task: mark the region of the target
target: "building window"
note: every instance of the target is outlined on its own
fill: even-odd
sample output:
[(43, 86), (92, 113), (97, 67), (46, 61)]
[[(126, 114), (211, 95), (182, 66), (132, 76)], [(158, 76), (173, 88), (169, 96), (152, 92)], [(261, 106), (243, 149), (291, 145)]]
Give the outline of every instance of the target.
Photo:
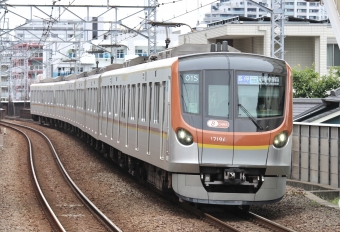
[(340, 52), (339, 48), (337, 44), (327, 44), (327, 66), (340, 66)]
[(147, 53), (147, 51), (140, 49), (136, 49), (135, 51), (135, 55), (142, 56), (148, 56)]
[(297, 9), (297, 12), (300, 13), (306, 13), (308, 11), (305, 9)]
[(305, 2), (297, 2), (297, 5), (300, 6), (306, 6), (308, 4)]
[(117, 52), (117, 59), (123, 59), (125, 55), (124, 52), (124, 50), (122, 49), (118, 49)]
[(294, 5), (294, 2), (285, 2), (285, 5)]
[(309, 13), (318, 13), (320, 11), (316, 9), (311, 9), (310, 8)]
[(294, 12), (294, 9), (285, 9), (285, 12)]
[(247, 11), (250, 12), (256, 12), (256, 8), (248, 8)]

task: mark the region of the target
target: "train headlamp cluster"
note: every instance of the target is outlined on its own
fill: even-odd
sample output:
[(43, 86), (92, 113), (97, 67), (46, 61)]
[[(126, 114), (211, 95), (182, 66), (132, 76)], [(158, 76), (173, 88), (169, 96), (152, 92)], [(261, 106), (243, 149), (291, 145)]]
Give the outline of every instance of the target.
[(278, 148), (282, 148), (283, 147), (287, 144), (288, 138), (288, 133), (285, 131), (282, 132), (275, 136), (273, 143), (274, 147)]
[(184, 145), (191, 145), (193, 142), (193, 137), (190, 132), (189, 132), (186, 130), (182, 128), (181, 128), (177, 130), (177, 137), (180, 143)]

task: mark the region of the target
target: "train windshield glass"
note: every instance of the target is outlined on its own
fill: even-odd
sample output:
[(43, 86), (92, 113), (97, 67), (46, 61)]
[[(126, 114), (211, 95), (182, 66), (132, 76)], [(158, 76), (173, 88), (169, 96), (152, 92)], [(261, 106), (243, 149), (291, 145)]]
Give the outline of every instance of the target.
[(221, 117), (229, 117), (229, 96), (230, 76), (228, 71), (222, 70), (205, 70), (205, 87), (206, 107), (205, 112), (206, 116)]
[(238, 73), (237, 76), (238, 112), (238, 117), (249, 117), (249, 113), (253, 117), (260, 118), (277, 117), (283, 115), (284, 107), (285, 85), (285, 80), (282, 76), (274, 75), (263, 73)]
[(181, 92), (182, 106), (183, 110), (185, 113), (198, 114), (200, 113), (200, 98), (200, 91), (199, 93), (200, 85), (200, 81), (201, 77), (199, 72), (183, 72), (180, 74), (181, 82)]

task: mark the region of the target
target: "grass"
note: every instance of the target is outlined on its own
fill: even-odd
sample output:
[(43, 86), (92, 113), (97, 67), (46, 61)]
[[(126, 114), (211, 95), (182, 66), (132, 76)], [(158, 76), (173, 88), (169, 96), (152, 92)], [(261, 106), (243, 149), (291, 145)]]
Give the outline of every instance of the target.
[(339, 201), (340, 201), (340, 197), (338, 197), (332, 200), (329, 200), (330, 202), (336, 205), (338, 205)]

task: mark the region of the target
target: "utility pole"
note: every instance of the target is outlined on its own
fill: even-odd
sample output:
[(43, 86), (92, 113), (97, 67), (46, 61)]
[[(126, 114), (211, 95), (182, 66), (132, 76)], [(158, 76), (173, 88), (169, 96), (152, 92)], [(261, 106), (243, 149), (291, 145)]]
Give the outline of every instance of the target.
[(272, 0), (271, 24), (271, 56), (274, 57), (284, 60), (284, 25), (285, 17), (284, 13), (285, 9), (285, 0)]
[[(148, 25), (147, 30), (148, 28), (148, 55), (154, 54), (157, 53), (157, 38), (156, 27), (151, 26), (153, 25)], [(153, 22), (157, 21), (156, 18), (157, 18), (156, 11), (157, 0), (148, 0), (148, 6), (153, 7), (155, 8), (148, 8), (147, 12), (147, 16), (148, 22)]]

